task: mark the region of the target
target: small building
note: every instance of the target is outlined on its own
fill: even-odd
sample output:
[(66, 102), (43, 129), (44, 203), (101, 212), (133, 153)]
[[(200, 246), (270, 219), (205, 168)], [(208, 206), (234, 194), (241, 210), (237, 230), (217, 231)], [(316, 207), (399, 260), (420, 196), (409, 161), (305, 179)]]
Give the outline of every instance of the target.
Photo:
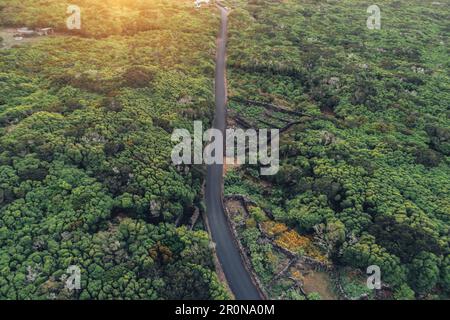
[(54, 29), (49, 27), (43, 28), (38, 28), (34, 30), (30, 29), (27, 27), (23, 27), (17, 29), (14, 35), (14, 38), (27, 38), (39, 36), (46, 36), (50, 35), (54, 33)]
[(24, 38), (36, 36), (38, 34), (33, 30), (29, 29), (26, 27), (22, 27), (24, 28), (19, 28), (17, 29), (15, 34), (14, 35), (15, 38)]
[(36, 29), (37, 34), (41, 36), (46, 36), (50, 35), (54, 33), (54, 29), (49, 27), (45, 28), (40, 28)]

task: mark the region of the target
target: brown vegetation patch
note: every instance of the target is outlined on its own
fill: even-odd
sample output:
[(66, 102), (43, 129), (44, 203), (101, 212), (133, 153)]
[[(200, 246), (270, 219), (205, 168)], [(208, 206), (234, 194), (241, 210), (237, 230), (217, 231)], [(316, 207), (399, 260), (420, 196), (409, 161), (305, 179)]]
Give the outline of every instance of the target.
[(334, 291), (332, 286), (332, 282), (329, 275), (324, 272), (311, 270), (303, 274), (303, 288), (306, 294), (314, 292), (318, 292), (323, 300), (338, 300), (338, 297)]

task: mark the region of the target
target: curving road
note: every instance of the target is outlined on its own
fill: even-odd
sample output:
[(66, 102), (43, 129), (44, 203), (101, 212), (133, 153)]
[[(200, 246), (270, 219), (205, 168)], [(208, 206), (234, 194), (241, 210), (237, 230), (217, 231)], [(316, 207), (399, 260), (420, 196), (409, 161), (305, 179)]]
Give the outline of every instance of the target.
[[(235, 296), (237, 300), (259, 300), (261, 297), (258, 290), (252, 281), (250, 275), (245, 267), (241, 256), (239, 250), (234, 241), (233, 235), (229, 229), (223, 206), (223, 165), (215, 164), (208, 166), (207, 170), (206, 187), (206, 203), (209, 226), (212, 238), (216, 245), (216, 250), (218, 258), (226, 277), (230, 288)], [(227, 97), (225, 72), (226, 68), (227, 15), (227, 11), (225, 8), (218, 6), (221, 14), (221, 20), (220, 33), (217, 42), (217, 50), (215, 80), (215, 115), (213, 127), (220, 130), (224, 133), (226, 126), (226, 107)]]

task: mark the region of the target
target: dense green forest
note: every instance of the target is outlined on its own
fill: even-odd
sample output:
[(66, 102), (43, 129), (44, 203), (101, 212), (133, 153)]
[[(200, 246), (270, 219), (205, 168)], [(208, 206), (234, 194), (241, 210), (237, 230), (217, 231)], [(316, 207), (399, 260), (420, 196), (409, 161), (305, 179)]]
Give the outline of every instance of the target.
[[(217, 278), (212, 260), (209, 237), (200, 223), (191, 230), (177, 222), (201, 204), (200, 190), (203, 179), (201, 170), (181, 170), (170, 164), (172, 144), (170, 137), (173, 128), (190, 128), (193, 119), (209, 121), (214, 106), (213, 91), (215, 40), (219, 20), (215, 8), (195, 10), (192, 1), (143, 0), (139, 1), (108, 0), (104, 1), (89, 0), (69, 1), (82, 9), (82, 30), (66, 31), (65, 26), (67, 0), (0, 1), (0, 24), (5, 27), (55, 27), (56, 35), (37, 39), (32, 45), (18, 45), (0, 52), (0, 299), (188, 299), (219, 299), (229, 297)], [(65, 286), (66, 270), (71, 264), (81, 267), (81, 289), (69, 291)]]
[[(192, 226), (185, 222), (198, 208), (203, 211), (202, 188), (205, 173), (203, 167), (174, 167), (171, 162), (171, 132), (176, 128), (192, 129), (194, 119), (210, 123), (214, 106), (214, 62), (219, 13), (213, 5), (195, 9), (193, 0), (0, 0), (0, 32), (9, 28), (55, 28), (55, 34), (3, 49), (0, 42), (0, 299), (226, 299), (230, 296), (216, 274), (210, 241), (202, 219)], [(244, 195), (252, 201), (247, 215), (234, 215), (238, 236), (248, 253), (254, 271), (271, 298), (296, 299), (342, 298), (338, 292), (321, 297), (315, 290), (305, 294), (291, 284), (306, 282), (301, 270), (287, 269), (288, 276), (276, 278), (288, 258), (277, 250), (288, 250), (295, 261), (307, 258), (324, 266), (349, 298), (365, 294), (371, 299), (448, 299), (450, 292), (450, 59), (448, 42), (450, 6), (447, 1), (377, 0), (381, 12), (381, 30), (369, 30), (366, 25), (370, 1), (340, 0), (225, 0), (223, 4), (230, 8), (228, 56), (229, 125), (247, 128), (280, 128), (280, 171), (275, 176), (260, 176), (258, 166), (239, 165), (228, 170), (225, 181), (225, 194)], [(366, 268), (371, 265), (380, 266), (384, 293), (376, 295), (366, 288)], [(67, 5), (78, 5), (81, 9), (81, 30), (66, 30)], [(71, 290), (66, 286), (67, 270), (72, 264), (81, 268), (81, 289)]]
[[(274, 177), (262, 177), (253, 165), (229, 171), (226, 180), (226, 194), (244, 194), (273, 215), (272, 219), (286, 230), (290, 228), (314, 242), (334, 265), (336, 271), (359, 270), (364, 274), (369, 265), (379, 265), (388, 298), (402, 299), (421, 298), (446, 298), (450, 292), (450, 165), (450, 59), (448, 42), (450, 6), (448, 2), (414, 1), (376, 1), (381, 10), (381, 30), (369, 30), (366, 25), (368, 7), (374, 3), (367, 1), (300, 1), (240, 0), (226, 2), (233, 9), (230, 14), (228, 77), (230, 125), (257, 128), (278, 128), (282, 130), (280, 149), (281, 169)], [(266, 217), (259, 209), (245, 222), (241, 237), (251, 256), (252, 264), (261, 279), (273, 279), (278, 261), (267, 242), (259, 241)], [(349, 291), (359, 292), (358, 284), (348, 284)], [(299, 256), (308, 254), (300, 250)]]

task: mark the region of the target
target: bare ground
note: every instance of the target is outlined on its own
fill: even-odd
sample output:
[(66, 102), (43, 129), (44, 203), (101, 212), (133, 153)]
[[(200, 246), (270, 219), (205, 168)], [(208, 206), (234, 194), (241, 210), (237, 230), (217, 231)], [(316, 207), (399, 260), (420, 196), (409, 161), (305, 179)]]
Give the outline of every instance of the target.
[(21, 45), (26, 44), (35, 43), (48, 37), (49, 36), (39, 36), (27, 38), (23, 38), (22, 40), (18, 40), (14, 39), (13, 35), (16, 33), (16, 29), (12, 28), (0, 28), (0, 37), (4, 39), (3, 40), (2, 44), (0, 44), (0, 49), (9, 49), (16, 45)]
[(337, 300), (338, 298), (334, 291), (332, 287), (332, 282), (329, 275), (326, 272), (310, 270), (305, 274), (303, 276), (303, 288), (306, 293), (310, 293), (315, 292), (319, 293), (323, 300)]

